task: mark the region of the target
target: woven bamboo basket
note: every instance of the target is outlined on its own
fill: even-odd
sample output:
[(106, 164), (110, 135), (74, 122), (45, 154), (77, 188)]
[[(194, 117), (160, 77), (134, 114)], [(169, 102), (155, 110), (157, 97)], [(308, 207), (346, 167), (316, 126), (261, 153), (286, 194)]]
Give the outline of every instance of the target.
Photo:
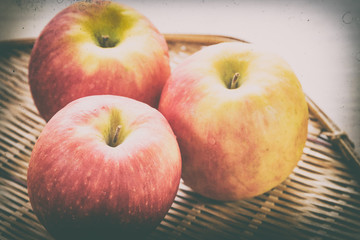
[[(159, 226), (149, 235), (147, 239), (360, 239), (360, 181), (358, 168), (359, 160), (348, 137), (307, 97), (310, 114), (308, 122), (309, 130), (306, 144), (301, 159), (291, 175), (282, 183), (270, 191), (260, 196), (245, 200), (233, 202), (217, 202), (201, 197), (181, 182), (178, 193), (170, 210)], [(31, 208), (27, 194), (26, 179), (29, 158), (34, 144), (46, 122), (38, 115), (29, 90), (27, 73), (30, 54), (35, 39), (29, 39), (22, 41), (10, 41), (0, 43), (0, 239), (52, 239), (45, 229), (38, 221)], [(179, 35), (165, 34), (169, 47), (172, 68), (189, 55), (208, 45), (226, 41), (242, 41), (238, 39), (221, 36), (193, 35)]]

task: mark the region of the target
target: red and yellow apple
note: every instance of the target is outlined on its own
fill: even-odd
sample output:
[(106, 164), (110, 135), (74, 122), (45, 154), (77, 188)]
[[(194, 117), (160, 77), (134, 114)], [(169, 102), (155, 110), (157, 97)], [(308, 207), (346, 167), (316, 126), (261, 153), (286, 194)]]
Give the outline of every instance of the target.
[(47, 121), (59, 110), (71, 101), (84, 96), (106, 94), (126, 96), (146, 103), (154, 107), (157, 106), (163, 86), (170, 73), (168, 46), (163, 36), (147, 18), (134, 9), (114, 2), (99, 1), (95, 2), (77, 2), (58, 13), (45, 27), (37, 39), (33, 48), (29, 65), (29, 82), (32, 96), (40, 114)]
[(56, 239), (124, 239), (128, 237), (134, 239), (149, 232), (157, 226), (166, 214), (172, 204), (177, 192), (181, 175), (181, 160), (180, 151), (174, 134), (166, 119), (155, 109), (141, 102), (120, 96), (102, 95), (85, 97), (75, 100), (59, 111), (54, 116), (45, 126), (34, 147), (29, 164), (27, 180), (29, 198), (34, 211), (40, 221)]
[(308, 108), (302, 88), (296, 76), (287, 62), (280, 57), (267, 51), (258, 49), (251, 44), (235, 43), (222, 43), (206, 47), (188, 58), (178, 65), (165, 85), (160, 101), (159, 110), (168, 120), (176, 136), (181, 150), (183, 165), (182, 177), (185, 183), (195, 191), (207, 197), (219, 200), (237, 200), (252, 197), (263, 193), (275, 187), (289, 176), (300, 159), (307, 136), (308, 116)]

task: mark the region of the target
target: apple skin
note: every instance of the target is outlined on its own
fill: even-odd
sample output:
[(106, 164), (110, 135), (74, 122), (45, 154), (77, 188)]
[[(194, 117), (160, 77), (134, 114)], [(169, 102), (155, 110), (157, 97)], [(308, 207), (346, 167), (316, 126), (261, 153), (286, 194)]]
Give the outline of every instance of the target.
[[(300, 159), (307, 137), (308, 115), (308, 109), (304, 93), (296, 76), (288, 64), (280, 57), (261, 49), (257, 49), (254, 45), (235, 42), (236, 43), (222, 43), (206, 47), (189, 57), (177, 66), (173, 71), (163, 90), (159, 105), (159, 110), (167, 119), (177, 137), (181, 152), (183, 164), (182, 176), (184, 183), (200, 194), (209, 198), (224, 201), (232, 201), (257, 196), (271, 189), (279, 184), (289, 176)], [(228, 87), (233, 76), (237, 71), (240, 75), (238, 81), (239, 86), (232, 89)]]
[[(71, 101), (84, 96), (105, 94), (126, 96), (146, 103), (154, 107), (157, 106), (163, 86), (170, 73), (168, 48), (165, 38), (147, 18), (132, 8), (113, 2), (102, 1), (98, 2), (77, 2), (58, 13), (45, 27), (35, 42), (31, 55), (29, 66), (29, 85), (35, 103), (41, 116), (47, 121), (59, 110)], [(108, 38), (105, 44), (103, 37)]]
[[(73, 101), (57, 113), (45, 126), (34, 147), (29, 164), (27, 179), (29, 198), (34, 212), (40, 221), (53, 236), (58, 239), (136, 239), (154, 229), (164, 217), (172, 204), (177, 192), (181, 175), (181, 160), (180, 151), (174, 134), (166, 119), (155, 109), (139, 101), (119, 96), (104, 95), (84, 97)], [(115, 124), (122, 125), (118, 139), (117, 146), (112, 147), (107, 144), (108, 127)]]

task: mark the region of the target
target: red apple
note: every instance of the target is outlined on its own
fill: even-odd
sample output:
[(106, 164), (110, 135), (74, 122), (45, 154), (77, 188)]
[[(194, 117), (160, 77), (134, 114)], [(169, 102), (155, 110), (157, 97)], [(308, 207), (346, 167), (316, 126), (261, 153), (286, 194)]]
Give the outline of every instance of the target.
[(30, 159), (27, 180), (29, 198), (34, 211), (40, 221), (55, 238), (62, 239), (122, 239), (126, 237), (133, 239), (154, 229), (164, 217), (172, 204), (177, 192), (181, 175), (181, 161), (179, 148), (175, 137), (166, 119), (155, 109), (139, 101), (119, 96), (104, 95), (102, 96), (91, 96), (78, 99), (69, 104), (61, 110), (46, 124), (35, 145)]
[(94, 3), (80, 2), (73, 4), (56, 15), (45, 27), (36, 41), (32, 52), (29, 67), (29, 82), (32, 96), (40, 114), (47, 121), (59, 110), (71, 101), (84, 96), (106, 94), (126, 96), (146, 103), (152, 106), (157, 107), (162, 88), (170, 73), (168, 49), (167, 44), (163, 36), (148, 19), (132, 8), (113, 2), (102, 1)]
[(206, 47), (185, 60), (176, 67), (164, 88), (159, 105), (159, 109), (168, 120), (178, 140), (182, 156), (183, 164), (182, 177), (185, 183), (199, 193), (207, 197), (219, 200), (237, 200), (251, 197), (264, 193), (279, 184), (287, 178), (299, 161), (307, 136), (308, 114), (308, 108), (302, 88), (296, 76), (288, 64), (280, 57), (257, 48), (250, 44), (236, 43), (223, 43)]

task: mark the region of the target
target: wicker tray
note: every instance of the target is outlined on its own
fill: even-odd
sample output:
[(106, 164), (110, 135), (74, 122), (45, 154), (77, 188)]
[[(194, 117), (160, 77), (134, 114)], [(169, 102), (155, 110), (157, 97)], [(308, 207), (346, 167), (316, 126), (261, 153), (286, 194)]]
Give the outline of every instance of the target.
[[(308, 104), (310, 112), (308, 137), (301, 160), (288, 179), (274, 189), (260, 196), (243, 201), (222, 203), (203, 198), (181, 183), (177, 196), (170, 210), (157, 229), (150, 234), (149, 239), (360, 239), (360, 179), (352, 164), (359, 161), (346, 135), (308, 98)], [(22, 41), (0, 43), (0, 239), (52, 239), (33, 213), (27, 196), (26, 177), (28, 162), (33, 146), (45, 123), (38, 114), (30, 93), (27, 78), (29, 57), (34, 39)], [(241, 41), (237, 39), (220, 36), (188, 35), (173, 35), (167, 34), (166, 37), (169, 45), (172, 67), (194, 52), (207, 45), (225, 41)]]

